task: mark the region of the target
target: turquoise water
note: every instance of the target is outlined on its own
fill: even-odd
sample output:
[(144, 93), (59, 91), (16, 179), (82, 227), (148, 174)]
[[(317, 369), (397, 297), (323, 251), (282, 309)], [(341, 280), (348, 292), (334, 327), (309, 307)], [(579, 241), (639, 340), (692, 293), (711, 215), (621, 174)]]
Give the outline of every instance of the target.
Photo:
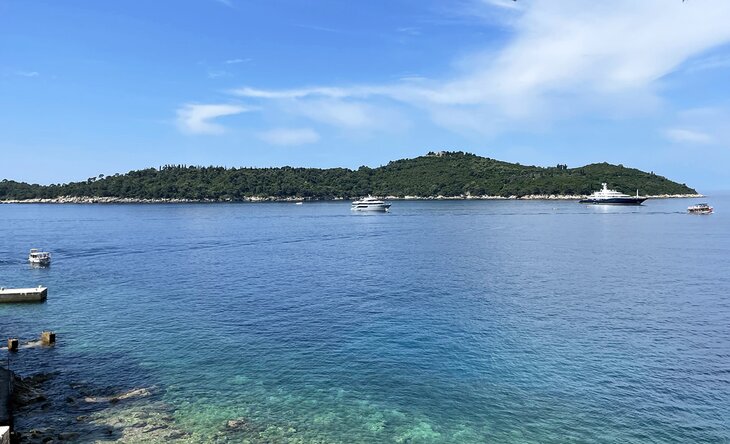
[[(36, 337), (41, 329), (55, 329), (60, 343), (53, 350), (23, 350), (12, 358), (12, 367), (26, 373), (42, 368), (61, 373), (58, 379), (116, 388), (154, 387), (154, 401), (170, 406), (176, 427), (187, 431), (195, 442), (447, 443), (730, 442), (730, 211), (730, 198), (708, 198), (718, 211), (709, 217), (684, 214), (692, 200), (653, 200), (640, 207), (583, 206), (573, 202), (458, 201), (394, 202), (391, 214), (351, 214), (348, 203), (149, 205), (0, 205), (0, 286), (49, 286), (49, 300), (43, 305), (0, 305), (0, 336)], [(55, 261), (49, 269), (32, 269), (23, 261), (30, 247), (51, 249)], [(234, 430), (226, 425), (230, 419), (244, 419), (249, 426)], [(52, 416), (76, 415), (57, 407)]]

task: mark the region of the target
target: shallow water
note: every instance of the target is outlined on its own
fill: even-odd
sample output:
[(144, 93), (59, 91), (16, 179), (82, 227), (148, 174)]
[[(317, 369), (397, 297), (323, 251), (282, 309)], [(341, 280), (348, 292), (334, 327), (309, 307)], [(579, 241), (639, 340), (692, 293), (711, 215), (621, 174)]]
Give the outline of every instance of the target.
[[(730, 442), (730, 210), (730, 198), (719, 196), (706, 199), (718, 209), (712, 216), (686, 215), (685, 208), (696, 200), (653, 200), (640, 207), (583, 206), (571, 201), (395, 201), (390, 214), (351, 214), (348, 203), (137, 205), (0, 205), (0, 286), (49, 286), (49, 300), (43, 305), (0, 305), (0, 337), (35, 338), (42, 329), (55, 329), (60, 343), (52, 350), (20, 351), (10, 364), (25, 374), (42, 368), (101, 386), (125, 388), (154, 386), (173, 412), (176, 425), (192, 434), (195, 441), (463, 443), (668, 442)], [(32, 269), (23, 261), (32, 246), (53, 251), (53, 265), (46, 269)], [(227, 420), (245, 418), (245, 430), (230, 430)]]

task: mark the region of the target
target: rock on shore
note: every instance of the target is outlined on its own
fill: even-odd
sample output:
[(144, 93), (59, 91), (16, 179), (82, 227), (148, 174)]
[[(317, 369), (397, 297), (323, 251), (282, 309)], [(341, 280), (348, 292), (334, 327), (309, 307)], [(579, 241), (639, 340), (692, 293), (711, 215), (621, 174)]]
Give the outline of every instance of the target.
[[(248, 202), (252, 203), (261, 202), (300, 202), (305, 199), (297, 197), (254, 196), (235, 201), (229, 200), (201, 199), (180, 199), (174, 198), (146, 199), (115, 197), (88, 197), (62, 196), (54, 198), (37, 198), (21, 200), (2, 200), (0, 203), (7, 204), (122, 204), (201, 203)], [(386, 200), (579, 200), (588, 196), (582, 195), (541, 195), (510, 196), (472, 195), (467, 194), (456, 196), (406, 196), (402, 197), (396, 196), (385, 196)], [(662, 194), (643, 196), (652, 199), (677, 198), (701, 198), (706, 196), (700, 194)], [(344, 198), (335, 198), (331, 199), (306, 199), (311, 201), (338, 200), (344, 200)]]

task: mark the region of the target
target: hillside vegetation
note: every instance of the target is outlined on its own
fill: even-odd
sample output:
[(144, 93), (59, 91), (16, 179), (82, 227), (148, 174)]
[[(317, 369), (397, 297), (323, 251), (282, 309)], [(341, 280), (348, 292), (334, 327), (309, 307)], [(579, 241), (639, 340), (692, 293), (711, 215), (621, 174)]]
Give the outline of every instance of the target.
[(6, 180), (0, 181), (0, 200), (16, 200), (67, 196), (112, 197), (140, 199), (243, 200), (255, 197), (330, 199), (337, 198), (351, 198), (370, 194), (385, 196), (445, 196), (449, 197), (466, 195), (515, 196), (561, 194), (565, 195), (588, 194), (600, 188), (601, 182), (607, 182), (609, 187), (633, 195), (637, 189), (644, 195), (673, 194), (695, 194), (695, 190), (683, 184), (675, 183), (661, 176), (622, 166), (601, 163), (572, 168), (562, 165), (551, 167), (524, 166), (460, 152), (439, 152), (411, 159), (396, 160), (377, 168), (361, 167), (356, 170), (341, 168), (324, 169), (283, 167), (279, 168), (233, 168), (172, 165), (135, 171), (106, 177), (102, 175), (79, 182), (43, 186)]

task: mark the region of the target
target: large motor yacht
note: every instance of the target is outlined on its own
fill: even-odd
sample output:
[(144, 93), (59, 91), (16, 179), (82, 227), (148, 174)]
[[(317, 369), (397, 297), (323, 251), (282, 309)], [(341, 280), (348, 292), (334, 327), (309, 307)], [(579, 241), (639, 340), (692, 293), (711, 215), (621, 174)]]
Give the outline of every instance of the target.
[(352, 203), (351, 210), (356, 211), (379, 211), (384, 212), (388, 210), (391, 205), (383, 200), (370, 196), (358, 200), (357, 200)]
[(614, 190), (609, 190), (606, 183), (602, 183), (602, 190), (595, 192), (586, 198), (579, 201), (580, 203), (593, 204), (633, 205), (641, 205), (647, 198), (638, 195), (638, 189), (636, 196), (630, 196)]

